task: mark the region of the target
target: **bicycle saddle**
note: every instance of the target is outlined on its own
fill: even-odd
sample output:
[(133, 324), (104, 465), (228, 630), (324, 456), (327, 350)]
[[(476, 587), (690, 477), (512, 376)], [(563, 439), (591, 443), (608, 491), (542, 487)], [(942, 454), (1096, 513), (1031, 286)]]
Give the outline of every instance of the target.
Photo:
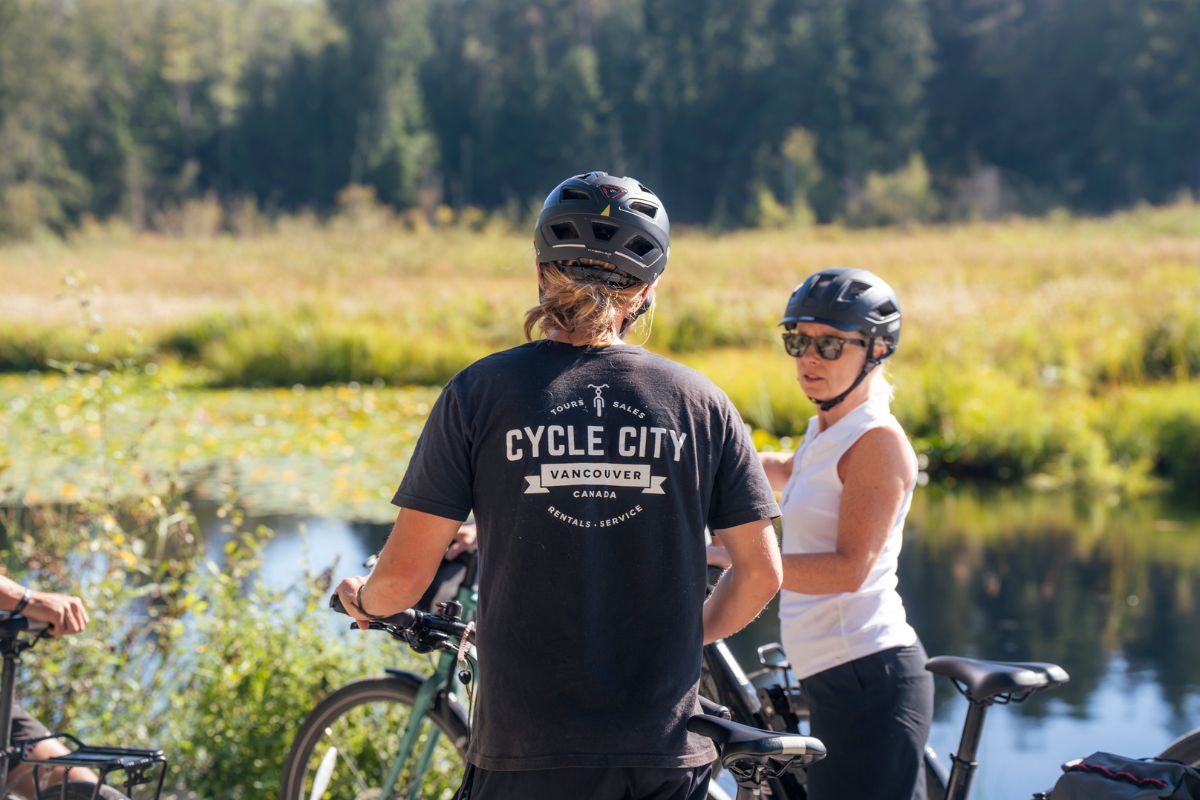
[(783, 734), (762, 730), (708, 715), (694, 715), (687, 723), (688, 730), (712, 739), (720, 748), (722, 764), (729, 769), (739, 762), (771, 759), (804, 765), (813, 763), (823, 758), (826, 754), (825, 746), (816, 738), (793, 734)]
[(937, 656), (929, 660), (925, 667), (928, 671), (951, 678), (963, 694), (976, 703), (1004, 703), (1022, 700), (1035, 691), (1045, 688), (1051, 688), (1067, 683), (1070, 679), (1068, 673), (1058, 665), (1044, 662), (994, 662), (954, 656)]

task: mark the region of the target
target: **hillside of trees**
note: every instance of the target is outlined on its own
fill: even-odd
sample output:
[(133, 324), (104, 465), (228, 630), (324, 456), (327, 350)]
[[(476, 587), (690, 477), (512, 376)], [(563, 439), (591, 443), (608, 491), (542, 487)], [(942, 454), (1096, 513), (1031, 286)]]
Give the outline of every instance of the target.
[(1200, 0), (360, 0), (0, 0), (0, 238), (70, 230), (87, 218), (124, 220), (137, 229), (168, 229), (186, 202), (203, 199), (222, 208), (227, 225), (239, 215), (330, 211), (346, 186), (362, 185), (400, 213), (433, 216), (441, 206), (523, 220), (562, 176), (591, 168), (635, 175), (663, 195), (674, 221), (725, 228), (833, 221), (864, 225), (1037, 213), (1058, 207), (1097, 213), (1143, 201), (1158, 203), (1200, 188)]

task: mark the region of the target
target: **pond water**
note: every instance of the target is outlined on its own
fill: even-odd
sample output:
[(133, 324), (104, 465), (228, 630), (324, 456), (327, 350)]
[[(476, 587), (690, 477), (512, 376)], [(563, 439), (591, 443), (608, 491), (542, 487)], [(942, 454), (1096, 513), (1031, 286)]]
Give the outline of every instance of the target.
[[(927, 490), (919, 493), (910, 516), (900, 568), (901, 590), (912, 621), (930, 654), (955, 654), (992, 659), (1053, 661), (1073, 676), (1070, 685), (1035, 696), (1024, 704), (991, 709), (981, 745), (973, 797), (979, 800), (1027, 797), (1054, 784), (1061, 762), (1099, 750), (1152, 756), (1178, 735), (1200, 724), (1200, 510), (1156, 499), (1116, 504), (1026, 493), (984, 495)], [(264, 552), (262, 576), (274, 586), (289, 586), (303, 567), (322, 568), (338, 559), (337, 575), (356, 573), (363, 560), (382, 545), (390, 526), (352, 523), (334, 519), (280, 516), (255, 519), (277, 531)], [(939, 680), (931, 744), (945, 758), (956, 749), (966, 705), (943, 678)], [(756, 645), (776, 639), (778, 627), (772, 610), (731, 643), (749, 669)], [(216, 558), (221, 548), (220, 519), (204, 517), (208, 547)], [(345, 623), (331, 618), (331, 628)]]

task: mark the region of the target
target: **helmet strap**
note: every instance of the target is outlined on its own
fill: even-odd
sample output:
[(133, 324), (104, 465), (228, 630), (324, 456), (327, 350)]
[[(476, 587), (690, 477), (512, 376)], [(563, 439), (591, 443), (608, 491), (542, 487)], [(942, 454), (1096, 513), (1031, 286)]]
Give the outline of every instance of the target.
[(848, 388), (833, 398), (826, 400), (821, 400), (812, 397), (808, 398), (822, 411), (828, 412), (839, 404), (885, 359), (891, 355), (891, 350), (879, 358), (873, 357), (875, 336), (867, 339), (867, 350), (868, 356), (859, 374)]

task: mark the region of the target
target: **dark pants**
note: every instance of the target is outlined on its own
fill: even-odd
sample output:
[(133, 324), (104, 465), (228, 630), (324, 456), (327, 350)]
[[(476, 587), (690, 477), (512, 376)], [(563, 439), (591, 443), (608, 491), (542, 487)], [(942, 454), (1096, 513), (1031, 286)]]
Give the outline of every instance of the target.
[[(10, 742), (15, 744), (32, 739), (45, 737), (49, 736), (49, 732), (39, 721), (32, 717), (19, 706), (14, 706), (12, 713), (12, 724), (10, 734)], [(16, 762), (10, 762), (8, 766), (10, 771)]]
[(927, 656), (919, 641), (911, 647), (889, 649), (829, 669), (800, 681), (811, 710), (811, 734), (824, 742), (829, 756), (809, 768), (807, 782), (810, 800), (924, 800), (925, 792), (923, 753), (933, 713), (933, 676), (924, 669)]
[(527, 771), (492, 771), (470, 766), (456, 800), (681, 800), (705, 800), (711, 767), (707, 766), (691, 769), (653, 768), (573, 768)]

